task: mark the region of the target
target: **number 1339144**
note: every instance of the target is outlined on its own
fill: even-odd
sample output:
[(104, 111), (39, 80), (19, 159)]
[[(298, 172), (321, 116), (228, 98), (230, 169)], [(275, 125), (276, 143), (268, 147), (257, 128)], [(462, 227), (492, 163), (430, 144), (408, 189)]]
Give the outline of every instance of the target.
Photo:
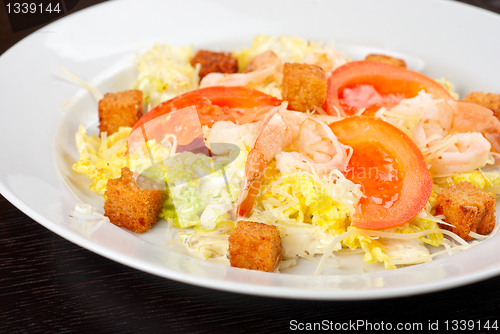
[(32, 13), (30, 14), (39, 13), (59, 13), (63, 10), (60, 8), (59, 1), (53, 4), (49, 2), (48, 4), (38, 3), (7, 3), (6, 6), (8, 14), (25, 14)]
[(499, 328), (497, 320), (446, 320), (444, 322), (446, 330), (450, 330), (454, 331), (461, 330), (468, 331), (472, 330), (474, 331), (478, 330), (489, 331), (497, 331)]

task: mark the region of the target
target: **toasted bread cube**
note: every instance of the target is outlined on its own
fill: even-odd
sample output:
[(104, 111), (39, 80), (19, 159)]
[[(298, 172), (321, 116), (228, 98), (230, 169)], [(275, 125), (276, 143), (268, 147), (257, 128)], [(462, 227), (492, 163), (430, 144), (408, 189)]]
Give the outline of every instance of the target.
[(284, 65), (282, 87), (282, 99), (288, 101), (288, 108), (292, 110), (303, 112), (310, 111), (323, 107), (326, 99), (327, 79), (320, 66), (315, 65), (292, 63), (285, 63)]
[(155, 223), (159, 220), (158, 216), (161, 211), (162, 205), (162, 197), (159, 185), (143, 176), (134, 177), (135, 175), (126, 167), (122, 169), (120, 178), (108, 180), (105, 193), (106, 200), (104, 206), (105, 214), (113, 224), (124, 227), (134, 232), (139, 233), (145, 232)]
[(474, 102), (492, 110), (497, 118), (500, 118), (500, 94), (487, 93), (479, 92), (474, 92), (467, 95), (464, 99), (466, 101)]
[(229, 237), (229, 243), (228, 256), (232, 267), (236, 267), (246, 269), (258, 270), (268, 272), (273, 272), (278, 268), (283, 256), (283, 251), (281, 243), (281, 238), (278, 230), (276, 226), (250, 221), (239, 221)]
[(220, 52), (214, 52), (206, 50), (199, 50), (190, 62), (193, 67), (198, 63), (200, 64), (200, 73), (199, 71), (200, 80), (205, 76), (210, 73), (216, 72), (221, 73), (236, 73), (238, 70), (238, 65), (236, 57), (230, 53)]
[(473, 239), (469, 236), (469, 232), (474, 232), (482, 235), (486, 235), (491, 233), (495, 226), (495, 211), (496, 203), (494, 197), (480, 190), (468, 182), (463, 182), (443, 190), (437, 197), (436, 215), (445, 215), (444, 221), (454, 226), (452, 227), (444, 224), (440, 224), (441, 228), (449, 230), (456, 234), (466, 241)]
[(406, 62), (402, 59), (397, 58), (389, 56), (378, 54), (370, 54), (365, 57), (365, 60), (369, 61), (373, 61), (386, 63), (403, 68), (406, 68)]
[(141, 91), (137, 90), (129, 90), (116, 93), (108, 93), (100, 100), (98, 105), (100, 126), (99, 124), (100, 132), (106, 132), (110, 135), (119, 130), (119, 127), (132, 127), (139, 119), (142, 115), (142, 105), (143, 95)]

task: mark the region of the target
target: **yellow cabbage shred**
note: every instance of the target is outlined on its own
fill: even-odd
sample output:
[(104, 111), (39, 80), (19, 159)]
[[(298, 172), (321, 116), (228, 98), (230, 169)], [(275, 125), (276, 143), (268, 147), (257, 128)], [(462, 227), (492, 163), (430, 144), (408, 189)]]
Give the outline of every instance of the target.
[[(376, 239), (373, 239), (367, 236), (361, 235), (357, 235), (346, 238), (342, 242), (342, 244), (348, 247), (352, 250), (359, 248), (363, 249), (365, 252), (363, 259), (365, 262), (370, 263), (383, 262), (386, 269), (396, 269), (396, 266), (391, 262), (391, 258), (386, 254), (386, 250), (382, 243)], [(353, 227), (349, 227), (349, 230), (353, 229)]]
[(316, 225), (320, 226), (323, 231), (336, 235), (345, 232), (350, 222), (349, 219), (350, 213), (345, 206), (333, 200), (329, 194), (308, 174), (303, 173), (301, 174), (291, 174), (282, 176), (272, 183), (257, 199), (257, 205), (266, 210), (272, 210), (284, 222), (302, 223)]
[[(367, 235), (354, 235), (343, 240), (342, 244), (353, 250), (360, 248), (365, 252), (363, 259), (365, 262), (370, 263), (382, 262), (387, 270), (393, 269), (397, 268), (393, 261), (398, 258), (387, 254), (388, 251), (384, 243), (384, 238), (373, 238)], [(409, 234), (431, 229), (438, 228), (437, 222), (430, 220), (416, 217), (411, 220), (404, 226), (392, 229), (380, 231), (380, 232), (397, 233)], [(437, 247), (441, 244), (444, 238), (443, 234), (439, 233), (433, 233), (429, 235), (418, 237), (419, 240), (430, 245)], [(429, 260), (428, 255), (421, 258), (413, 258), (414, 263), (422, 262)], [(354, 229), (354, 227), (349, 227), (348, 230)]]
[(144, 94), (144, 99), (145, 105), (155, 106), (178, 95), (198, 88), (199, 76), (199, 67), (194, 67), (189, 63), (193, 55), (193, 46), (177, 47), (166, 44), (156, 44), (145, 53), (138, 56), (136, 60), (139, 73), (138, 79), (135, 88), (141, 90)]
[[(423, 218), (415, 217), (402, 227), (396, 228), (395, 231), (397, 233), (414, 233), (432, 229), (439, 229), (438, 222), (434, 221)], [(436, 247), (440, 246), (442, 241), (444, 237), (442, 233), (434, 233), (419, 237), (420, 240), (428, 244)]]
[[(157, 143), (153, 140), (147, 142), (143, 148), (141, 154), (132, 154), (126, 156), (128, 145), (128, 137), (132, 129), (129, 127), (120, 127), (118, 131), (109, 136), (102, 132), (100, 136), (92, 135), (88, 136), (84, 127), (80, 126), (75, 138), (80, 157), (78, 161), (74, 163), (72, 168), (76, 173), (87, 175), (92, 182), (89, 187), (92, 191), (102, 195), (105, 193), (107, 181), (112, 178), (117, 178), (121, 176), (121, 169), (127, 167), (133, 172), (141, 173), (156, 163), (169, 157), (170, 150)], [(149, 153), (151, 153), (153, 159), (152, 163)]]
[(284, 62), (300, 62), (304, 57), (306, 55), (314, 51), (314, 45), (307, 41), (307, 40), (295, 37), (285, 36), (277, 37), (271, 36), (259, 35), (253, 40), (252, 47), (248, 48), (244, 48), (238, 51), (234, 51), (237, 58), (239, 70), (240, 72), (245, 69), (253, 58), (267, 51), (272, 51)]
[(496, 172), (489, 173), (479, 170), (473, 172), (467, 173), (463, 173), (452, 176), (434, 179), (434, 183), (438, 185), (439, 187), (444, 188), (463, 182), (470, 182), (479, 189), (485, 192), (490, 194), (496, 198), (500, 197), (500, 174)]
[(448, 79), (450, 78), (442, 78), (438, 79), (435, 79), (435, 81), (439, 83), (452, 95), (454, 99), (459, 100), (460, 98), (459, 94), (457, 93), (455, 89), (455, 85)]
[(89, 188), (99, 194), (104, 194), (108, 179), (120, 177), (122, 168), (128, 166), (128, 162), (125, 156), (127, 149), (127, 139), (132, 129), (129, 127), (122, 127), (116, 132), (108, 137), (104, 132), (99, 138), (95, 135), (87, 136), (85, 128), (81, 125), (76, 135), (76, 145), (81, 157), (73, 166), (73, 170), (77, 173), (82, 174), (86, 174), (92, 182)]

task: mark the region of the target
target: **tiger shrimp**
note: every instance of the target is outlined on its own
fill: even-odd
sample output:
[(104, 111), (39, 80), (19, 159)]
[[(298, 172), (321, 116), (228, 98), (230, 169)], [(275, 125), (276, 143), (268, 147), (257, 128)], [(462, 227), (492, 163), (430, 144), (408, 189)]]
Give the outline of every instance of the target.
[(474, 103), (461, 101), (447, 100), (435, 100), (435, 104), (425, 112), (415, 127), (413, 134), (413, 140), (420, 146), (430, 165), (430, 171), (436, 175), (446, 175), (467, 172), (483, 167), (491, 160), (490, 153), (492, 147), (500, 153), (500, 122), (493, 114), (491, 110)]
[(275, 53), (271, 51), (267, 51), (256, 57), (252, 60), (243, 73), (226, 74), (220, 73), (210, 73), (203, 78), (200, 83), (200, 88), (212, 86), (254, 86), (265, 82), (271, 80), (281, 83), (283, 70), (283, 63)]
[[(249, 215), (259, 191), (265, 170), (272, 159), (277, 158), (277, 168), (283, 171), (296, 168), (306, 170), (312, 167), (317, 174), (325, 174), (336, 168), (342, 171), (346, 169), (352, 150), (349, 146), (341, 144), (328, 126), (323, 122), (305, 114), (287, 110), (287, 102), (271, 110), (263, 121), (258, 135), (252, 148), (249, 152), (237, 207), (237, 215), (244, 218)], [(293, 150), (295, 152), (282, 152), (286, 149)]]

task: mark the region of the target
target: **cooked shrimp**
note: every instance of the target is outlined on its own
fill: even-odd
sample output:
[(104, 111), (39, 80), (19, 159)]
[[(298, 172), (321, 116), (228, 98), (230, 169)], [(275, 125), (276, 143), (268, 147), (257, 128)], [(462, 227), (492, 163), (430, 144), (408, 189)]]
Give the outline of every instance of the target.
[(467, 172), (484, 166), (488, 161), (490, 157), (489, 153), (492, 146), (498, 151), (500, 147), (500, 122), (489, 109), (473, 103), (449, 100), (435, 100), (435, 104), (428, 108), (414, 129), (413, 138), (426, 157), (430, 165), (430, 171), (439, 175)]
[[(454, 134), (442, 139), (441, 143), (444, 143), (445, 149), (436, 151), (429, 160), (430, 170), (434, 175), (447, 175), (457, 173), (469, 172), (482, 167), (488, 162), (491, 145), (480, 133), (474, 132), (470, 133), (462, 133)], [(440, 145), (438, 142), (434, 145)], [(430, 148), (435, 146), (431, 144)]]
[(496, 152), (500, 152), (500, 123), (499, 119), (495, 117), (492, 110), (478, 104), (472, 102), (460, 101), (449, 101), (450, 104), (455, 112), (455, 116), (453, 120), (453, 131), (458, 132), (476, 131), (482, 133), (487, 140), (491, 143)]
[(254, 86), (264, 83), (269, 80), (273, 80), (277, 82), (282, 83), (283, 63), (274, 52), (268, 51), (254, 58), (243, 73), (226, 74), (220, 73), (210, 73), (203, 78), (200, 83), (200, 88), (212, 86)]
[[(277, 166), (283, 173), (292, 168), (305, 169), (314, 168), (314, 173), (325, 174), (336, 168), (340, 170), (345, 170), (350, 157), (351, 148), (340, 143), (329, 127), (323, 122), (305, 114), (287, 110), (287, 102), (271, 110), (262, 123), (261, 128), (253, 146), (248, 155), (243, 181), (238, 202), (237, 213), (241, 218), (249, 215), (259, 191), (264, 173), (271, 159), (277, 157)], [(296, 152), (282, 152), (286, 149), (294, 150)]]
[(275, 156), (277, 161), (277, 168), (282, 172), (288, 172), (297, 169), (308, 170), (313, 167), (317, 174), (327, 174), (334, 168), (345, 170), (348, 161), (347, 146), (341, 144), (326, 123), (300, 113), (292, 111), (284, 110), (279, 113), (291, 129), (293, 139), (291, 148), (295, 152), (281, 152)]

